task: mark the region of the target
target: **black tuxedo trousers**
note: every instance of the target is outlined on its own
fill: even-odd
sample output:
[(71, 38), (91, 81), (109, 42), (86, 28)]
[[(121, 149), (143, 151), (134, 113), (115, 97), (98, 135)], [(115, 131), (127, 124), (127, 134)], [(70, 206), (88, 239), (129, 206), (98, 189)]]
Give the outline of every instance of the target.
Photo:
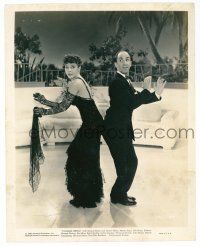
[(134, 137), (134, 133), (132, 125), (132, 114), (134, 110), (143, 104), (152, 103), (159, 100), (154, 93), (152, 93), (145, 89), (141, 92), (136, 91), (133, 87), (129, 85), (128, 81), (121, 75), (117, 73), (116, 76), (110, 84), (109, 86), (110, 106), (106, 113), (104, 124), (105, 127), (103, 135), (106, 142), (108, 146), (114, 162), (116, 170), (117, 177), (110, 194), (111, 198), (119, 198), (119, 199), (127, 197), (127, 193), (131, 186), (137, 169), (138, 163), (138, 159), (135, 152), (133, 144)]
[(131, 138), (120, 139), (116, 138), (110, 138), (109, 135), (108, 136), (104, 136), (106, 142), (108, 146), (114, 162), (116, 170), (117, 177), (115, 182), (112, 188), (111, 194), (110, 194), (112, 198), (125, 198), (127, 195), (127, 193), (130, 188), (134, 178), (137, 169), (138, 161)]

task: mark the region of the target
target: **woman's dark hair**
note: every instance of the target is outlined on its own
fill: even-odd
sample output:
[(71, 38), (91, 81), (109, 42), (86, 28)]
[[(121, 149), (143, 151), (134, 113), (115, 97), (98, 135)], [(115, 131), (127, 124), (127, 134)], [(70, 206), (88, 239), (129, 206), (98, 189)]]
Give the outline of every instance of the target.
[(65, 64), (70, 63), (74, 63), (78, 65), (79, 68), (82, 64), (82, 61), (80, 57), (77, 55), (68, 54), (66, 55), (65, 56), (63, 62), (63, 66), (64, 68)]

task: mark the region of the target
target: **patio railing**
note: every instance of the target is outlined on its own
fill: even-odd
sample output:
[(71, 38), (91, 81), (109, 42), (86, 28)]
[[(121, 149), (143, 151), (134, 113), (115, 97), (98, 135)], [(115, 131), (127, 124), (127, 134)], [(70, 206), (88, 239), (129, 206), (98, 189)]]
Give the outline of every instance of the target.
[[(169, 82), (178, 82), (187, 83), (188, 77), (188, 63), (179, 63), (174, 66), (167, 64), (158, 64), (154, 66), (142, 64), (133, 65), (130, 70), (130, 76), (134, 82), (139, 82), (143, 81), (146, 76), (151, 75), (155, 81), (159, 76), (163, 76)], [(57, 78), (61, 78), (65, 81), (67, 78), (65, 74), (63, 69), (45, 69), (41, 67), (37, 67), (34, 69), (29, 67), (29, 64), (25, 63), (19, 64), (15, 63), (15, 82), (45, 82), (46, 86), (52, 86), (52, 85), (56, 86), (56, 81), (62, 80)], [(115, 70), (107, 70), (109, 71), (97, 70), (94, 71), (90, 70), (82, 70), (81, 73), (84, 78), (92, 85), (107, 86), (112, 79), (116, 72)]]

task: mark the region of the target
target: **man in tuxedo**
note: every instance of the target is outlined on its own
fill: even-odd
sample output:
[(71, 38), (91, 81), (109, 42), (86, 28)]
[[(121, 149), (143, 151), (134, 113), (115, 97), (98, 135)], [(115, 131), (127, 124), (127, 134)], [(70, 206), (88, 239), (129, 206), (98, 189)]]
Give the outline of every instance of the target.
[(125, 51), (121, 51), (116, 54), (115, 61), (115, 66), (117, 70), (116, 75), (109, 85), (110, 107), (106, 112), (105, 121), (105, 132), (104, 137), (113, 158), (116, 170), (117, 178), (113, 186), (110, 194), (111, 202), (113, 203), (117, 203), (129, 206), (136, 205), (136, 199), (133, 197), (129, 197), (127, 193), (131, 186), (137, 169), (138, 161), (132, 141), (134, 138), (134, 133), (132, 125), (132, 112), (141, 105), (155, 102), (161, 99), (160, 97), (162, 93), (166, 82), (163, 79), (159, 78), (157, 82), (157, 86), (155, 92), (152, 93), (149, 91), (151, 86), (151, 78), (147, 78), (144, 82), (143, 89), (141, 92), (136, 91), (133, 87), (128, 76), (131, 65), (131, 56)]

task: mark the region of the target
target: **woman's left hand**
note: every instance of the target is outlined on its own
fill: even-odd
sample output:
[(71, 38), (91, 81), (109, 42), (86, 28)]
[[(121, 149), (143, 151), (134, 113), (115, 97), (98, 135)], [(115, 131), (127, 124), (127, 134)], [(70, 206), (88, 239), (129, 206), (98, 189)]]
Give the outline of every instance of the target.
[(44, 97), (45, 96), (39, 93), (34, 93), (33, 96), (35, 100), (41, 103), (42, 103), (47, 99)]

